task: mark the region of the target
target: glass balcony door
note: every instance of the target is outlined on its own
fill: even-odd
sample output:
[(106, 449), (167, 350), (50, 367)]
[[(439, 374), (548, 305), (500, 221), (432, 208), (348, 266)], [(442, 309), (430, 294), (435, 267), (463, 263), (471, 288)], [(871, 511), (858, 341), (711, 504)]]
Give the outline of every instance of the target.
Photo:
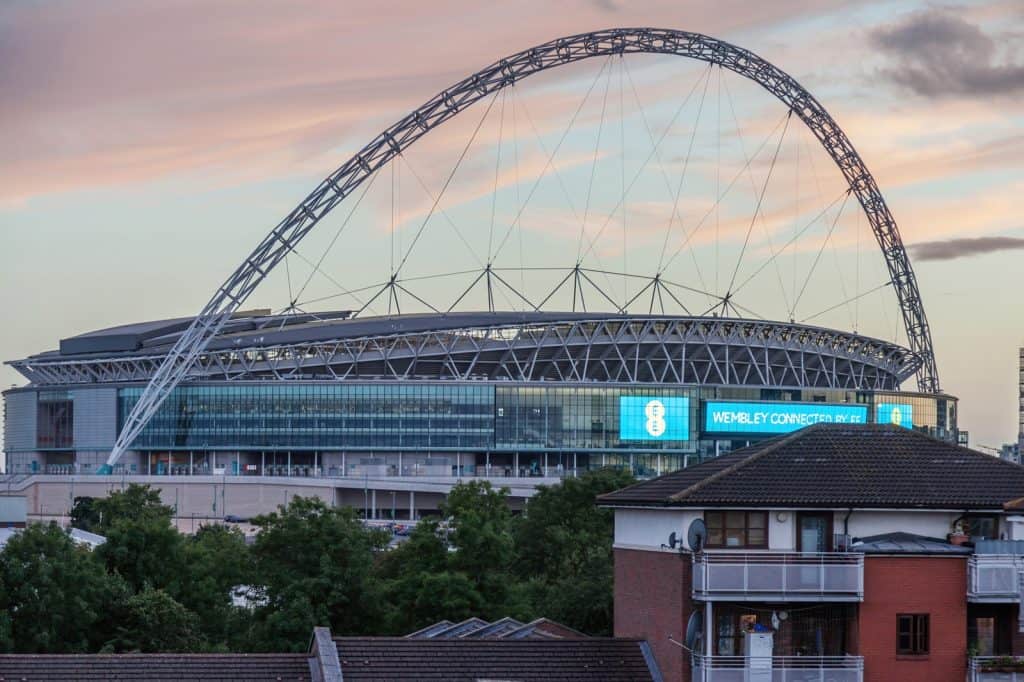
[(797, 512), (797, 551), (802, 552), (832, 552), (832, 514), (823, 512)]

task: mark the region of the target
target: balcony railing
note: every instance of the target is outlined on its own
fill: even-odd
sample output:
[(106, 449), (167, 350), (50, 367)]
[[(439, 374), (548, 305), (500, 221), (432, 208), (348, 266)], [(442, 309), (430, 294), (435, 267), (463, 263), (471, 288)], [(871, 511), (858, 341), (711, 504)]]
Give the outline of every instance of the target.
[(803, 656), (778, 656), (759, 658), (740, 656), (705, 656), (695, 655), (692, 660), (692, 681), (697, 682), (863, 682), (863, 658), (859, 656), (829, 656), (825, 657)]
[(704, 551), (693, 556), (693, 598), (703, 600), (762, 601), (767, 600), (803, 601), (863, 601), (863, 554), (850, 552), (812, 553), (796, 553), (765, 551), (734, 552), (730, 551)]
[(984, 657), (973, 657), (968, 660), (968, 682), (1024, 682), (1024, 659), (1005, 656), (988, 656)]
[(1024, 556), (1005, 554), (975, 554), (970, 557), (968, 563), (968, 600), (974, 602), (1020, 602), (1021, 575), (1024, 570)]

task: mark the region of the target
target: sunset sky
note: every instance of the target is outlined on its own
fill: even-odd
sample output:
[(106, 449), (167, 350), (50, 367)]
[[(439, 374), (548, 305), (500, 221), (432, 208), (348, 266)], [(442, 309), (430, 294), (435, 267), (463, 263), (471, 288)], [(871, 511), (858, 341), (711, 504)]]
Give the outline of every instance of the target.
[[(59, 338), (116, 324), (194, 314), (257, 242), (321, 180), (381, 130), (447, 86), (504, 56), (557, 37), (601, 28), (651, 26), (705, 33), (750, 49), (790, 74), (817, 97), (847, 133), (879, 183), (911, 255), (932, 329), (943, 390), (960, 397), (960, 428), (971, 431), (971, 444), (999, 445), (1017, 436), (1017, 350), (1024, 342), (1024, 4), (1018, 0), (955, 3), (701, 0), (685, 2), (350, 2), (26, 0), (0, 3), (0, 303), (0, 359), (11, 360), (55, 347)], [(429, 218), (431, 230), (410, 275), (462, 267), (449, 242), (492, 255), (492, 244), (509, 234), (509, 255), (524, 240), (537, 262), (577, 249), (580, 218), (598, 259), (610, 269), (652, 269), (664, 244), (680, 244), (681, 279), (721, 291), (726, 280), (750, 274), (751, 304), (768, 317), (846, 328), (904, 343), (891, 293), (883, 291), (822, 319), (814, 314), (869, 287), (883, 262), (856, 206), (827, 213), (813, 240), (798, 240), (797, 225), (829, 203), (841, 178), (805, 129), (777, 131), (786, 109), (753, 85), (677, 58), (640, 56), (565, 67), (516, 85), (515, 92), (482, 102), (425, 138), (393, 175), (380, 175), (330, 271), (348, 287), (368, 283), (390, 268)], [(298, 280), (311, 280), (311, 310), (354, 306), (330, 296), (330, 282), (305, 274), (343, 220), (341, 214), (302, 247), (309, 250), (250, 299), (246, 307), (283, 307)], [(675, 180), (689, 172), (693, 179), (674, 201), (682, 224), (695, 224), (717, 189), (736, 176), (744, 193), (716, 207), (713, 220), (684, 245), (670, 220)], [(432, 218), (430, 188), (440, 189), (464, 147), (473, 149)], [(772, 267), (732, 266), (731, 254), (748, 246), (754, 258)], [(555, 158), (548, 156), (579, 104), (581, 117)], [(529, 213), (515, 207), (541, 176), (547, 176)], [(607, 283), (625, 301), (635, 292), (625, 278)], [(25, 381), (7, 366), (0, 375), (4, 387)], [(639, 181), (619, 212), (622, 190), (634, 175)], [(651, 140), (663, 129), (666, 141), (655, 157)], [(448, 228), (473, 225), (469, 238)], [(763, 182), (771, 198), (757, 202)]]

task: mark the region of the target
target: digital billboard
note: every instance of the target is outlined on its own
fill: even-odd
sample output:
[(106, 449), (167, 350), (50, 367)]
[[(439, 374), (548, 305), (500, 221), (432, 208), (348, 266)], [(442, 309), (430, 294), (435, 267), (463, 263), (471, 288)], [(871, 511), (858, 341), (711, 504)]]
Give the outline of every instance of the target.
[(684, 441), (689, 439), (689, 397), (619, 396), (619, 440), (656, 441)]
[(704, 406), (704, 430), (713, 433), (744, 434), (783, 434), (818, 423), (863, 424), (867, 422), (868, 410), (867, 405), (787, 402), (755, 402), (705, 401)]
[(908, 429), (913, 428), (913, 416), (912, 405), (907, 403), (880, 403), (876, 405), (876, 423), (881, 424), (891, 424), (901, 426)]

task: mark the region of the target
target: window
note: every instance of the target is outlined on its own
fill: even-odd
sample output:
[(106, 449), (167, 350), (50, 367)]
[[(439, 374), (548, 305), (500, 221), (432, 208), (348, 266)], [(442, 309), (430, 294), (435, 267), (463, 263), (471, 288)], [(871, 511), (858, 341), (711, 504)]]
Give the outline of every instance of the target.
[(724, 548), (767, 548), (767, 512), (725, 511), (709, 511), (704, 513), (704, 518), (708, 531), (706, 546)]
[(898, 614), (897, 619), (897, 653), (903, 655), (926, 655), (929, 651), (929, 614)]
[(997, 531), (998, 525), (998, 520), (996, 516), (972, 516), (967, 516), (966, 523), (969, 537), (983, 537), (987, 539), (998, 539), (998, 535)]

